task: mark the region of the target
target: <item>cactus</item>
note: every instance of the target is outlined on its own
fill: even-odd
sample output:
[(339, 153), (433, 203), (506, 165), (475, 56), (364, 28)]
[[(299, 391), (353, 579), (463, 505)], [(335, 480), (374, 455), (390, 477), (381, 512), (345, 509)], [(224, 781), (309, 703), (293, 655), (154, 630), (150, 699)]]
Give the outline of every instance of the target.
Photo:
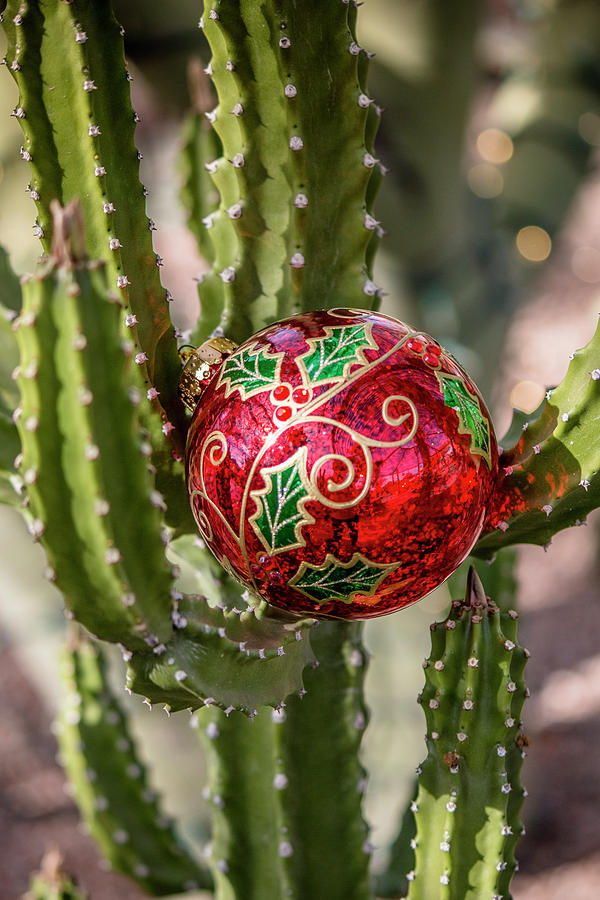
[(157, 793), (149, 785), (146, 770), (139, 757), (124, 714), (106, 684), (106, 665), (101, 650), (74, 634), (65, 650), (61, 663), (63, 694), (56, 730), (62, 763), (69, 778), (79, 809), (91, 833), (113, 869), (131, 877), (152, 895), (156, 896), (212, 886), (208, 872), (192, 859), (176, 837), (171, 821), (161, 811)]
[(600, 399), (600, 370), (599, 366), (600, 326), (585, 348), (574, 352), (567, 372), (561, 384), (547, 391), (545, 404), (530, 416), (517, 418), (507, 437), (515, 440), (515, 432), (521, 427), (516, 442), (500, 456), (500, 464), (505, 474), (486, 526), (487, 533), (481, 537), (474, 551), (476, 555), (489, 556), (497, 549), (519, 543), (547, 544), (555, 533), (567, 527), (583, 522), (590, 511), (598, 507), (598, 445), (596, 424)]
[(432, 624), (432, 651), (425, 663), (425, 688), (419, 699), (426, 715), (428, 757), (418, 769), (418, 789), (409, 807), (413, 818), (404, 824), (402, 837), (411, 844), (396, 847), (394, 863), (401, 862), (407, 867), (402, 874), (408, 884), (407, 899), (420, 900), (434, 896), (470, 898), (506, 896), (515, 866), (514, 847), (523, 827), (518, 815), (525, 792), (520, 783), (519, 774), (527, 740), (521, 730), (521, 713), (526, 690), (522, 682), (527, 653), (517, 645), (515, 610), (503, 612), (485, 596), (479, 577), (470, 569), (465, 600), (455, 602), (446, 621)]
[[(354, 4), (310, 2), (299, 12), (292, 2), (257, 4), (235, 0), (207, 2), (201, 23), (212, 52), (210, 67), (219, 102), (210, 117), (222, 145), (223, 155), (207, 164), (220, 196), (219, 209), (206, 221), (216, 254), (213, 266), (200, 285), (202, 316), (196, 337), (198, 341), (218, 325), (237, 342), (270, 322), (302, 310), (334, 306), (368, 307), (377, 293), (366, 258), (370, 243), (377, 237), (371, 211), (378, 163), (372, 153), (376, 111), (365, 92), (365, 52), (356, 44)], [(343, 172), (345, 177), (331, 180), (330, 171)], [(308, 19), (314, 28), (304, 27)]]
[[(195, 532), (185, 490), (182, 460), (188, 420), (176, 392), (181, 363), (145, 206), (121, 30), (107, 0), (8, 0), (3, 20), (8, 43), (6, 64), (20, 91), (15, 116), (23, 131), (22, 157), (31, 168), (30, 194), (37, 207), (36, 231), (45, 254), (34, 274), (19, 281), (0, 250), (0, 500), (17, 506), (48, 557), (47, 575), (63, 593), (68, 614), (92, 633), (69, 644), (64, 665), (66, 692), (59, 719), (61, 753), (83, 815), (110, 863), (154, 894), (213, 886), (217, 900), (241, 898), (367, 900), (373, 896), (368, 827), (361, 808), (367, 777), (359, 754), (368, 718), (363, 687), (368, 659), (359, 623), (303, 620), (274, 609), (242, 590), (229, 571), (221, 570)], [(373, 144), (381, 113), (367, 89), (368, 53), (357, 43), (357, 4), (346, 0), (206, 0), (200, 23), (212, 57), (205, 68), (217, 95), (214, 111), (198, 93), (198, 68), (182, 153), (183, 197), (192, 230), (210, 268), (199, 286), (201, 313), (193, 335), (198, 342), (216, 331), (238, 341), (285, 315), (325, 307), (373, 308), (383, 294), (373, 280), (374, 255), (382, 230), (373, 208), (384, 170)], [(378, 890), (380, 896), (508, 898), (523, 795), (518, 776), (525, 739), (520, 729), (525, 653), (518, 646), (514, 613), (514, 544), (545, 541), (599, 505), (595, 429), (599, 374), (597, 335), (574, 359), (562, 384), (549, 391), (546, 404), (532, 416), (516, 415), (501, 458), (502, 478), (474, 556), (501, 555), (483, 575), (490, 599), (470, 573), (465, 600), (455, 602), (446, 621), (434, 626), (422, 700), (427, 722), (427, 757)], [(181, 847), (169, 822), (164, 828), (125, 718), (108, 687), (100, 641), (117, 642), (128, 665), (125, 689), (172, 712), (192, 709), (208, 757), (213, 839), (208, 853), (212, 874)], [(476, 67), (472, 51), (480, 3), (461, 9), (469, 30), (454, 29), (451, 54), (463, 47), (461, 92), (444, 82), (452, 113), (446, 124), (455, 166)], [(447, 177), (431, 169), (433, 227), (403, 224), (409, 280), (417, 285), (423, 253), (443, 233), (446, 256), (452, 238), (437, 209), (459, 207), (457, 191), (441, 194)], [(78, 896), (59, 876), (32, 896)], [(443, 17), (454, 13), (440, 7), (432, 46), (440, 46)], [(505, 247), (489, 227), (483, 238), (502, 257)], [(467, 562), (451, 581), (453, 592), (464, 578)], [(418, 222), (428, 221), (421, 196)]]

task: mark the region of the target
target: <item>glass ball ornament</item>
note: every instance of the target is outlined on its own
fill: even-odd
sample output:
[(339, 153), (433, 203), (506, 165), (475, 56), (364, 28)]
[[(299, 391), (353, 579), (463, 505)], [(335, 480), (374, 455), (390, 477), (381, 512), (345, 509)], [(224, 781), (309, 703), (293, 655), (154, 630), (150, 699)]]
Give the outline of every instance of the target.
[(220, 337), (209, 341), (192, 354), (182, 373), (181, 394), (194, 412), (187, 439), (186, 476), (192, 510), (203, 540), (222, 565), (251, 592), (289, 612), (317, 617), (363, 619), (390, 613), (417, 601), (443, 582), (469, 553), (481, 532), (497, 478), (498, 450), (490, 416), (474, 383), (458, 364), (434, 339), (386, 315), (360, 310), (334, 309), (304, 313), (271, 325), (238, 346)]

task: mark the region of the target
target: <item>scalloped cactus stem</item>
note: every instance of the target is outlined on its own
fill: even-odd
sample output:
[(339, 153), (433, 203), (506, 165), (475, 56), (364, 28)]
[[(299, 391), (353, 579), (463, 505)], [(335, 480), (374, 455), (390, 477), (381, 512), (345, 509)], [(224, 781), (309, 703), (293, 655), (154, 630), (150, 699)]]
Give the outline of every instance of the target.
[(478, 556), (489, 557), (500, 548), (520, 543), (534, 543), (546, 546), (557, 532), (565, 528), (584, 523), (589, 512), (597, 508), (600, 502), (600, 443), (597, 439), (600, 414), (600, 324), (588, 344), (570, 355), (570, 363), (563, 381), (557, 387), (547, 390), (544, 404), (528, 416), (516, 412), (504, 443), (510, 445), (500, 456), (500, 469), (503, 474), (483, 533), (472, 552)]
[(153, 896), (210, 887), (212, 882), (208, 871), (193, 859), (178, 839), (170, 819), (164, 815), (157, 793), (151, 788), (145, 767), (140, 758), (124, 712), (107, 686), (105, 658), (100, 650), (74, 631), (62, 656), (60, 669), (63, 685), (63, 693), (56, 726), (56, 731), (62, 763), (70, 781), (81, 815), (112, 868), (132, 878)]
[(517, 644), (515, 611), (502, 611), (487, 597), (473, 568), (469, 574), (465, 601), (455, 601), (445, 622), (432, 625), (432, 652), (425, 665), (425, 687), (420, 699), (427, 722), (427, 758), (419, 768), (418, 794), (412, 805), (417, 833), (411, 844), (414, 854), (414, 867), (405, 874), (409, 884), (407, 900), (509, 898), (509, 883), (517, 866), (513, 851), (522, 829), (519, 813), (525, 792), (518, 780), (526, 741), (521, 729), (521, 711), (526, 692), (523, 676), (527, 653)]
[(42, 543), (49, 560), (49, 576), (64, 594), (68, 608), (91, 632), (104, 639), (139, 648), (164, 642), (173, 631), (170, 617), (172, 576), (161, 537), (161, 501), (148, 468), (138, 408), (142, 402), (131, 344), (122, 338), (123, 310), (119, 299), (107, 285), (106, 264), (85, 259), (81, 217), (75, 204), (63, 210), (56, 203), (53, 253), (23, 285), (23, 308), (13, 324), (21, 360), (15, 373), (22, 403), (15, 413), (22, 451), (16, 463), (24, 486), (30, 532)]
[(222, 153), (205, 164), (221, 199), (218, 208), (204, 218), (214, 249), (213, 267), (199, 285), (202, 314), (194, 342), (199, 343), (217, 326), (238, 343), (270, 323), (304, 310), (337, 306), (369, 308), (378, 300), (379, 290), (371, 279), (372, 249), (378, 238), (379, 223), (370, 215), (380, 168), (372, 144), (379, 113), (366, 95), (367, 54), (355, 40), (356, 5), (335, 0), (307, 0), (299, 6), (294, 0), (268, 1), (258, 4), (253, 0), (205, 0), (201, 24), (213, 55), (209, 67), (218, 97), (217, 107), (206, 115), (222, 143)]
[(278, 795), (285, 789), (286, 779), (277, 764), (272, 709), (262, 707), (250, 719), (233, 710), (226, 714), (215, 708), (200, 710), (192, 723), (198, 727), (207, 754), (209, 777), (206, 795), (212, 811), (213, 825), (209, 856), (214, 877), (216, 900), (265, 900), (281, 900), (294, 895), (288, 884), (284, 862), (293, 850), (281, 821)]
[(289, 847), (284, 862), (295, 900), (370, 900), (368, 871), (371, 851), (368, 828), (362, 813), (362, 802), (366, 784), (366, 772), (361, 763), (359, 753), (368, 718), (363, 692), (368, 656), (361, 640), (362, 624), (320, 621), (310, 634), (317, 661), (305, 673), (305, 690), (287, 699), (285, 706), (275, 713), (278, 771), (285, 779), (285, 789), (279, 791), (284, 839)]

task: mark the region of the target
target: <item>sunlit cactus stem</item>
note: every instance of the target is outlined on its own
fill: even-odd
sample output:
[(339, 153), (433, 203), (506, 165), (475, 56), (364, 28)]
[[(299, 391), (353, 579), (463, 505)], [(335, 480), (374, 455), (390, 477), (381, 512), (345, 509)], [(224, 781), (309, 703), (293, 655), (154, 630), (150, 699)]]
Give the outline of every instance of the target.
[(328, 0), (311, 0), (300, 8), (287, 0), (273, 0), (257, 5), (253, 0), (206, 0), (201, 23), (212, 52), (209, 69), (218, 95), (218, 106), (208, 114), (222, 145), (222, 156), (206, 163), (220, 196), (220, 207), (205, 218), (215, 255), (212, 269), (199, 286), (203, 309), (198, 338), (218, 325), (237, 342), (272, 321), (303, 310), (335, 306), (369, 307), (377, 300), (378, 290), (371, 279), (372, 249), (381, 229), (371, 214), (379, 166), (371, 147), (379, 114), (365, 91), (367, 53), (356, 42), (354, 4)]
[(521, 732), (521, 711), (526, 692), (523, 676), (527, 653), (517, 644), (515, 611), (503, 612), (486, 596), (474, 569), (470, 570), (465, 601), (455, 601), (446, 621), (432, 625), (432, 650), (425, 667), (425, 687), (420, 699), (427, 722), (427, 758), (420, 767), (418, 792), (412, 806), (416, 828), (411, 844), (414, 856), (413, 867), (406, 874), (409, 900), (428, 900), (432, 897), (477, 900), (483, 897), (508, 898), (510, 881), (516, 867), (514, 847), (523, 827), (519, 815), (524, 793), (519, 776), (526, 739)]

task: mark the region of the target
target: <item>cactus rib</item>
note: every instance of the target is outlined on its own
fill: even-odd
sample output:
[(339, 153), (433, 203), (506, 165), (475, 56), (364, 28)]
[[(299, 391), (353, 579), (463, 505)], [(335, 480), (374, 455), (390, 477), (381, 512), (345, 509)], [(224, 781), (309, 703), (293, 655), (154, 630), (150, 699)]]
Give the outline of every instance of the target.
[(99, 649), (81, 638), (75, 638), (65, 650), (61, 662), (63, 694), (56, 730), (61, 759), (74, 791), (74, 796), (83, 818), (102, 851), (114, 869), (132, 878), (154, 896), (211, 887), (211, 879), (207, 870), (194, 861), (178, 840), (169, 819), (162, 813), (156, 792), (149, 787), (146, 769), (139, 757), (123, 711), (107, 687), (105, 659)]
[[(246, 0), (207, 0), (201, 22), (212, 51), (211, 70), (220, 103), (210, 116), (223, 147), (223, 156), (207, 165), (221, 196), (220, 209), (208, 218), (215, 249), (215, 264), (200, 286), (201, 303), (220, 313), (220, 326), (237, 341), (274, 320), (299, 311), (338, 305), (371, 307), (377, 291), (370, 278), (367, 254), (375, 226), (369, 213), (375, 192), (369, 187), (378, 164), (371, 152), (374, 114), (364, 92), (366, 57), (354, 37), (355, 10), (348, 4), (312, 1), (300, 11), (289, 0), (272, 0), (259, 6)], [(198, 330), (201, 337), (210, 323), (205, 319)], [(304, 27), (307, 17), (315, 28)]]
[(226, 710), (237, 709), (251, 715), (260, 705), (278, 706), (290, 692), (302, 689), (302, 672), (314, 658), (307, 635), (303, 636), (302, 622), (296, 619), (293, 623), (281, 620), (277, 614), (260, 618), (253, 610), (211, 608), (202, 597), (176, 595), (176, 607), (172, 613), (176, 631), (171, 641), (154, 647), (154, 653), (132, 653), (128, 674), (128, 687), (151, 702), (164, 704), (168, 710), (196, 709), (204, 705), (214, 705)]
[[(600, 325), (590, 342), (582, 349), (573, 354), (565, 377), (558, 387), (548, 390), (545, 404), (529, 417), (518, 417), (522, 430), (515, 444), (503, 452), (500, 458), (500, 469), (503, 474), (491, 512), (473, 554), (479, 556), (491, 556), (497, 549), (519, 543), (547, 544), (560, 529), (583, 523), (589, 512), (600, 504), (600, 441), (596, 424), (600, 415)], [(515, 428), (511, 428), (509, 434), (514, 435)]]
[(285, 826), (289, 851), (284, 860), (293, 895), (298, 900), (326, 897), (330, 900), (365, 900), (370, 897), (368, 878), (369, 855), (368, 830), (361, 811), (362, 798), (366, 785), (366, 774), (358, 758), (361, 739), (367, 723), (367, 712), (362, 693), (367, 656), (360, 639), (361, 625), (323, 621), (315, 628), (311, 640), (319, 663), (305, 674), (306, 692), (289, 698), (276, 720), (277, 757), (281, 760), (281, 772), (287, 777), (286, 788), (280, 795), (282, 821)]
[(77, 196), (83, 208), (89, 256), (106, 260), (109, 281), (122, 292), (132, 315), (131, 333), (136, 337), (148, 389), (155, 388), (154, 403), (165, 412), (165, 429), (181, 455), (186, 427), (183, 409), (177, 397), (177, 382), (180, 366), (165, 293), (161, 285), (145, 204), (145, 191), (139, 181), (139, 154), (134, 145), (135, 115), (131, 107), (122, 38), (108, 0), (80, 0), (75, 5), (54, 0), (37, 3), (9, 0), (4, 24), (9, 42), (7, 63), (20, 88), (20, 122), (25, 132), (24, 155), (33, 165), (32, 193), (38, 208), (38, 220), (44, 247), (48, 249), (52, 232), (50, 203), (54, 198), (65, 204)]
[(519, 780), (524, 738), (520, 730), (521, 709), (526, 692), (523, 681), (526, 652), (517, 646), (515, 612), (501, 612), (485, 595), (476, 574), (471, 569), (465, 602), (456, 600), (446, 621), (432, 625), (432, 650), (425, 669), (426, 684), (420, 699), (426, 716), (428, 756), (419, 769), (419, 790), (412, 807), (415, 819), (414, 868), (405, 875), (409, 883), (407, 900), (460, 897), (466, 899), (508, 897), (509, 882), (516, 867), (514, 848), (522, 829), (519, 814), (524, 792)]
[(185, 118), (181, 133), (182, 144), (179, 161), (182, 180), (179, 197), (187, 213), (188, 226), (197, 240), (200, 253), (208, 263), (212, 263), (214, 259), (214, 246), (209, 237), (208, 223), (212, 223), (212, 216), (218, 210), (219, 196), (206, 168), (206, 164), (222, 155), (222, 147), (219, 138), (206, 117), (212, 106), (212, 93), (209, 87), (209, 78), (199, 60), (193, 60), (188, 69), (188, 77), (192, 102), (192, 108)]
[(121, 305), (107, 288), (104, 263), (80, 263), (65, 267), (52, 261), (23, 286), (23, 311), (14, 323), (21, 354), (18, 382), (23, 405), (17, 422), (23, 447), (20, 471), (29, 496), (30, 528), (35, 537), (42, 538), (57, 582), (77, 618), (101, 638), (144, 647), (143, 639), (164, 640), (171, 632), (169, 593), (172, 581), (160, 537), (160, 517), (136, 428), (137, 388), (129, 381), (130, 349), (120, 339)]
[(18, 362), (18, 348), (11, 324), (21, 306), (22, 301), (20, 284), (10, 265), (6, 251), (0, 246), (0, 502), (16, 505), (19, 501), (19, 495), (23, 488), (22, 482), (14, 473), (14, 461), (20, 450), (20, 443), (16, 426), (12, 419), (13, 412), (18, 402), (18, 392), (11, 376)]
[(256, 718), (249, 719), (234, 711), (227, 716), (220, 710), (202, 710), (196, 717), (207, 755), (209, 776), (208, 798), (212, 811), (213, 824), (210, 857), (215, 883), (215, 900), (231, 900), (242, 897), (246, 900), (282, 900), (293, 895), (286, 881), (284, 862), (291, 851), (287, 833), (282, 833), (278, 813), (277, 795), (283, 788), (282, 776), (277, 774), (273, 736), (274, 728), (270, 709), (260, 708)]

